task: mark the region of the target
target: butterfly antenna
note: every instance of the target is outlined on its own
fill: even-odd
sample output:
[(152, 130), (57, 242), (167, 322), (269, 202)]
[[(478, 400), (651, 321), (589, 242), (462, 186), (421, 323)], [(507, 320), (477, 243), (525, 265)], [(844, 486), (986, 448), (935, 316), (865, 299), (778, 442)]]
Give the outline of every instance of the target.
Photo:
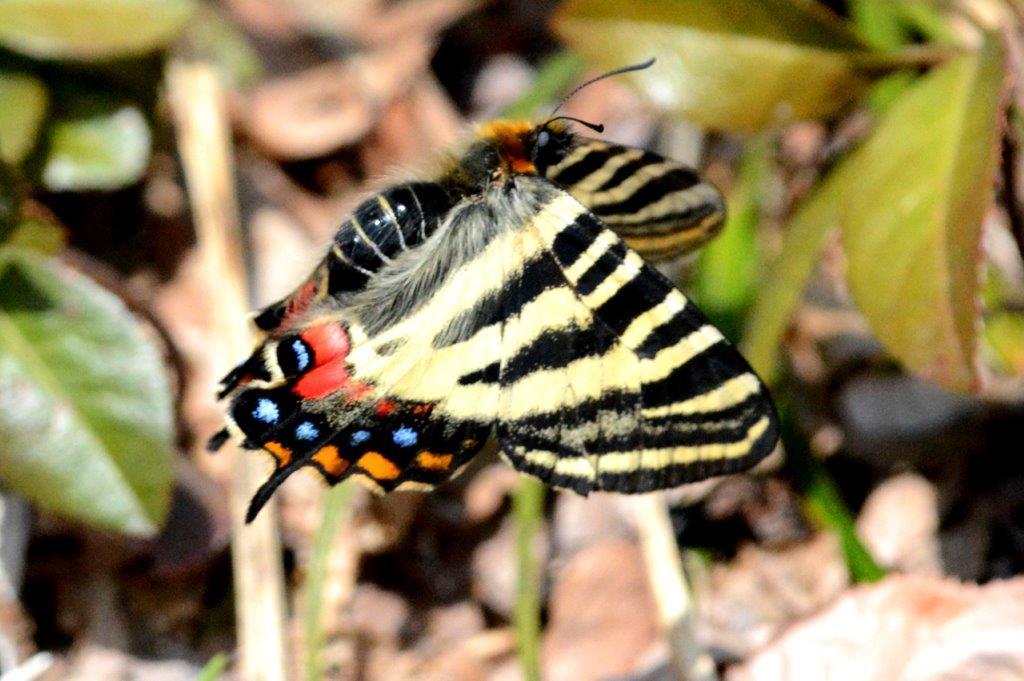
[[(607, 78), (625, 73), (647, 69), (655, 63), (656, 58), (652, 57), (646, 61), (636, 64), (625, 66), (605, 73), (589, 80), (578, 86), (562, 99), (556, 107), (552, 110), (550, 116), (553, 116), (570, 99), (580, 91), (592, 84)], [(585, 123), (582, 121), (576, 121), (584, 124), (593, 129), (596, 129), (594, 125)]]
[(546, 122), (545, 125), (557, 120), (567, 120), (575, 122), (585, 126), (599, 133), (603, 132), (604, 128), (603, 124), (597, 124), (588, 122), (581, 119), (564, 115), (549, 118)]

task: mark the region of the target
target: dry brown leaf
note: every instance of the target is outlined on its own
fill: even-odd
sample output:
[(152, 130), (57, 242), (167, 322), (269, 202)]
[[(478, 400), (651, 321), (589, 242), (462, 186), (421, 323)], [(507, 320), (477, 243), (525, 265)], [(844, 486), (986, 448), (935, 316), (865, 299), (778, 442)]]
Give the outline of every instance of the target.
[(427, 67), (432, 48), (427, 39), (410, 37), (378, 50), (315, 67), (300, 73), (261, 84), (239, 99), (233, 108), (234, 117), (254, 142), (272, 156), (283, 159), (300, 159), (317, 157), (359, 140), (369, 132), (379, 113), (388, 103), (408, 89)]
[(543, 678), (547, 681), (586, 681), (626, 675), (639, 671), (648, 660), (648, 653), (660, 640), (656, 609), (648, 586), (639, 548), (631, 540), (617, 539), (597, 544), (576, 553), (557, 574), (549, 604), (549, 624), (543, 639)]
[(493, 517), (505, 504), (511, 493), (519, 485), (520, 474), (508, 465), (499, 462), (488, 465), (475, 473), (468, 481), (463, 496), (466, 520), (470, 524), (482, 523)]
[(814, 679), (837, 681), (990, 681), (1024, 678), (1024, 578), (978, 586), (924, 575), (892, 576), (876, 585), (856, 587), (823, 612), (800, 623), (745, 664), (730, 670), (728, 681), (778, 681)]
[(752, 545), (743, 546), (733, 561), (714, 565), (705, 580), (695, 581), (699, 634), (707, 646), (725, 651), (736, 657), (743, 658), (762, 647), (788, 625), (829, 603), (845, 589), (848, 583), (848, 576), (837, 537), (823, 532), (807, 542), (779, 551), (771, 551)]

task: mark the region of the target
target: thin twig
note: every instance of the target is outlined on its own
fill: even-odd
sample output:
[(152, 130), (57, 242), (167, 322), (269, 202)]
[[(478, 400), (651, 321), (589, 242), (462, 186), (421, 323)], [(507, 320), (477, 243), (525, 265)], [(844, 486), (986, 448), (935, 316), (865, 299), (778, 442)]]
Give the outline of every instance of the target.
[(684, 573), (679, 549), (663, 495), (655, 493), (635, 497), (635, 513), (645, 565), (651, 589), (657, 605), (660, 622), (668, 638), (673, 666), (679, 681), (717, 681), (718, 676), (714, 661), (701, 648), (695, 636), (692, 598)]
[[(227, 368), (230, 359), (244, 356), (252, 349), (247, 314), (249, 307), (244, 266), (239, 247), (241, 243), (230, 136), (224, 94), (215, 68), (204, 63), (171, 62), (167, 76), (169, 99), (177, 128), (179, 149), (186, 176), (199, 246), (209, 281), (213, 337), (221, 339), (223, 346), (217, 349)], [(232, 545), (240, 672), (245, 681), (284, 681), (287, 677), (284, 592), (276, 507), (272, 500), (252, 524), (243, 522), (248, 501), (264, 474), (259, 457), (247, 456), (236, 450), (225, 450), (222, 454), (234, 457), (230, 502), (233, 530)]]

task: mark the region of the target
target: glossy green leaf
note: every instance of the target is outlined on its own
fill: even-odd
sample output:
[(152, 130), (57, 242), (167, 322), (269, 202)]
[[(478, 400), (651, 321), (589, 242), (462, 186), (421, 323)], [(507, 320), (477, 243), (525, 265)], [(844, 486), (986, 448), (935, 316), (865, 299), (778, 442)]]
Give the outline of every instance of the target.
[(589, 62), (607, 70), (655, 56), (659, 60), (651, 69), (631, 74), (642, 92), (664, 108), (710, 127), (750, 131), (795, 119), (827, 118), (860, 95), (869, 80), (858, 68), (859, 58), (867, 55), (866, 48), (847, 27), (813, 4), (791, 0), (646, 0), (624, 3), (611, 0), (574, 0), (557, 15), (554, 26), (559, 35)]
[(34, 147), (47, 112), (48, 98), (47, 90), (42, 81), (29, 73), (9, 70), (0, 70), (0, 161), (15, 165), (24, 160)]
[(42, 171), (42, 180), (46, 187), (53, 191), (114, 190), (136, 182), (146, 169), (150, 157), (151, 137), (149, 126), (144, 116), (136, 107), (103, 97), (85, 94), (75, 94), (73, 100), (62, 102), (64, 109), (49, 129), (48, 152)]
[(757, 295), (761, 262), (757, 239), (764, 196), (763, 185), (769, 171), (771, 156), (771, 139), (767, 135), (750, 140), (745, 151), (736, 187), (727, 199), (727, 219), (722, 233), (701, 251), (695, 270), (692, 291), (697, 304), (723, 332), (734, 342), (739, 339), (746, 314)]
[(182, 29), (195, 7), (195, 0), (0, 0), (0, 44), (33, 57), (90, 60), (145, 53), (166, 45)]
[(891, 109), (872, 136), (854, 153), (843, 190), (840, 220), (848, 264), (848, 280), (855, 302), (882, 344), (907, 367), (950, 389), (967, 390), (974, 384), (980, 287), (981, 223), (992, 202), (1005, 75), (1003, 49), (997, 39), (989, 39), (978, 52), (958, 57), (921, 78)]
[(0, 248), (0, 482), (49, 511), (134, 535), (153, 535), (167, 511), (172, 477), (173, 414), (169, 389), (162, 357), (118, 298), (54, 259), (11, 247)]
[(808, 281), (831, 233), (839, 226), (838, 204), (843, 187), (847, 164), (843, 163), (831, 171), (809, 197), (805, 199), (786, 225), (781, 251), (771, 264), (749, 317), (741, 346), (744, 355), (762, 378), (770, 384), (777, 379), (777, 357), (782, 340)]

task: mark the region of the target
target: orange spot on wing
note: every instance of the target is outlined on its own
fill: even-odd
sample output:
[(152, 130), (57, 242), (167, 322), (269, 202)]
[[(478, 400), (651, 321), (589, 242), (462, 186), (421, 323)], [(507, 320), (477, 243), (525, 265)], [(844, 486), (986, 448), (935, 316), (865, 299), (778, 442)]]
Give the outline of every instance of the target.
[(332, 445), (328, 445), (319, 449), (313, 456), (313, 460), (320, 464), (326, 473), (333, 476), (339, 476), (348, 468), (349, 462), (341, 457), (338, 448)]
[(357, 461), (357, 465), (368, 473), (375, 479), (380, 480), (389, 480), (397, 478), (400, 472), (399, 468), (391, 461), (378, 452), (372, 451), (368, 451)]
[(452, 454), (437, 454), (424, 450), (417, 455), (415, 462), (421, 468), (433, 470), (447, 470), (450, 466), (453, 458)]
[(377, 403), (375, 411), (378, 415), (383, 416), (389, 415), (395, 411), (396, 407), (395, 403), (388, 400), (381, 400)]
[(292, 450), (275, 441), (270, 441), (263, 444), (263, 448), (271, 453), (277, 462), (278, 466), (284, 466), (291, 462), (292, 454)]

